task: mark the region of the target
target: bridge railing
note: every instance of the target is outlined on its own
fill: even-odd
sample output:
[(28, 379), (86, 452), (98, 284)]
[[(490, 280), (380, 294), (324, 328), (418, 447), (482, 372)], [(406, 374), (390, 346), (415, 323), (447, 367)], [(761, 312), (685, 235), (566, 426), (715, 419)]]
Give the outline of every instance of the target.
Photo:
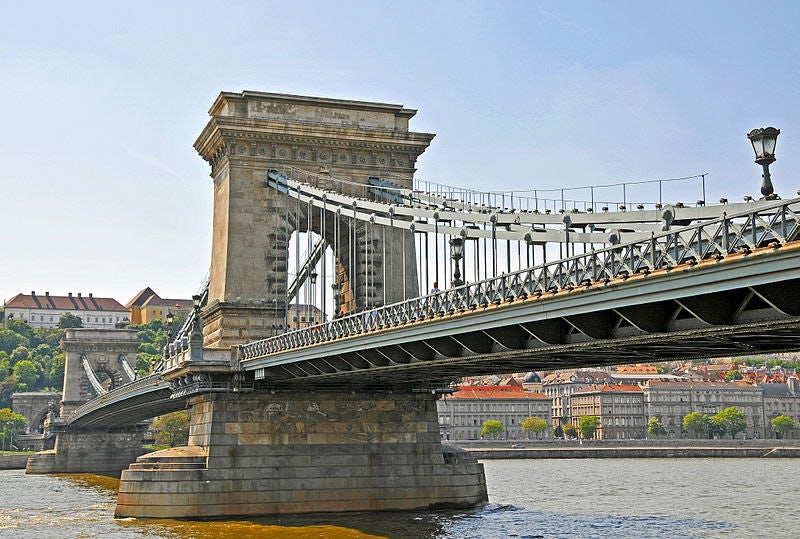
[(103, 395), (95, 398), (79, 406), (72, 412), (71, 417), (79, 416), (95, 410), (108, 404), (108, 402), (139, 392), (144, 389), (163, 383), (160, 374), (156, 373), (138, 379), (132, 382), (109, 391)]
[(424, 296), (351, 315), (242, 346), (244, 360), (386, 328), (495, 304), (559, 291), (663, 269), (668, 270), (680, 264), (695, 264), (700, 261), (713, 258), (720, 259), (734, 253), (747, 253), (757, 248), (771, 245), (778, 247), (800, 236), (800, 198), (775, 202), (752, 210), (657, 233), (644, 240), (620, 244), (457, 287), (445, 292)]

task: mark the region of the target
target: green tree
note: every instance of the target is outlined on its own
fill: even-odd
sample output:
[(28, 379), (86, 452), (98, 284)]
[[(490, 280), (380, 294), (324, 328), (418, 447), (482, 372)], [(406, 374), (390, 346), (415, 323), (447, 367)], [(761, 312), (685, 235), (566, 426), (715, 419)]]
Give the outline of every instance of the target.
[(187, 411), (180, 411), (160, 416), (153, 423), (151, 429), (154, 434), (158, 444), (165, 445), (172, 447), (188, 444), (188, 433), (189, 429), (188, 416)]
[(6, 325), (8, 329), (30, 341), (34, 339), (34, 332), (32, 328), (23, 320), (18, 319), (14, 318), (7, 321)]
[(649, 435), (657, 437), (664, 436), (668, 434), (667, 428), (663, 425), (658, 417), (652, 417), (648, 422), (647, 431)]
[(555, 439), (560, 439), (564, 437), (564, 429), (562, 425), (561, 424), (557, 424), (552, 430), (552, 434)]
[(779, 415), (771, 420), (772, 427), (778, 435), (782, 438), (791, 432), (796, 426), (794, 421), (789, 417), (785, 415)]
[(40, 375), (39, 367), (33, 362), (27, 359), (19, 362), (15, 365), (13, 370), (14, 376), (17, 381), (17, 389), (20, 391), (30, 391), (37, 388)]
[(578, 431), (574, 424), (568, 423), (563, 428), (563, 432), (566, 437), (572, 439), (577, 438), (578, 434)]
[(62, 352), (55, 355), (50, 362), (48, 370), (45, 372), (47, 380), (47, 385), (51, 388), (57, 389), (59, 390), (63, 388), (64, 382), (65, 354)]
[(0, 350), (0, 380), (6, 378), (11, 372), (11, 367), (9, 355), (4, 351)]
[(600, 425), (599, 418), (595, 416), (591, 415), (579, 417), (578, 428), (583, 438), (588, 440), (593, 438)]
[(534, 433), (539, 435), (539, 438), (541, 438), (541, 434), (547, 429), (547, 422), (543, 419), (536, 416), (532, 416), (525, 419), (522, 423), (522, 428), (523, 432), (528, 433)]
[(8, 408), (2, 408), (0, 411), (0, 428), (2, 431), (0, 446), (5, 449), (11, 449), (11, 445), (12, 441), (18, 439), (19, 435), (25, 433), (27, 421), (25, 416), (14, 413)]
[(720, 434), (728, 433), (734, 439), (737, 433), (745, 431), (747, 426), (744, 414), (738, 410), (735, 406), (724, 409), (712, 418), (712, 422), (718, 426), (721, 430)]
[(10, 361), (12, 366), (14, 366), (21, 361), (28, 360), (30, 359), (30, 350), (25, 346), (20, 345), (13, 350), (10, 356)]
[(503, 425), (501, 421), (497, 420), (488, 420), (483, 423), (481, 434), (482, 437), (491, 437), (495, 439), (502, 435), (503, 431)]
[(693, 412), (683, 417), (683, 428), (694, 434), (695, 438), (699, 438), (701, 434), (705, 434), (708, 438), (710, 435), (710, 420), (706, 415), (699, 412)]
[(12, 404), (12, 396), (16, 389), (17, 384), (16, 379), (13, 375), (8, 376), (0, 382), (0, 406), (6, 407), (10, 407)]
[[(136, 370), (138, 374), (143, 375), (149, 373), (162, 357), (163, 351), (168, 339), (168, 328), (163, 320), (152, 320), (146, 324), (138, 325), (129, 325), (127, 329), (132, 329), (137, 331), (137, 336), (141, 343), (137, 352), (136, 363)], [(175, 323), (173, 325), (173, 332), (176, 332), (181, 327)]]
[(725, 380), (730, 382), (732, 381), (741, 380), (743, 377), (742, 373), (739, 370), (735, 369), (731, 369), (726, 375)]
[(83, 328), (81, 317), (68, 312), (61, 316), (57, 325), (57, 327), (61, 329), (74, 328)]
[(7, 354), (11, 354), (13, 350), (20, 346), (26, 346), (29, 344), (29, 340), (10, 329), (5, 328), (0, 330), (0, 351), (6, 352)]

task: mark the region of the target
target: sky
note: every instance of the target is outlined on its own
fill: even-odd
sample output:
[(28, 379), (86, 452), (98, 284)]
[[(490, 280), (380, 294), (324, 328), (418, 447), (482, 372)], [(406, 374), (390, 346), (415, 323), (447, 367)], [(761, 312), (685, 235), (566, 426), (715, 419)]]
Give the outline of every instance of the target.
[[(248, 90), (400, 104), (418, 110), (410, 129), (437, 135), (418, 163), (417, 178), (476, 189), (513, 190), (575, 187), (706, 174), (706, 201), (758, 194), (761, 173), (746, 135), (752, 128), (772, 126), (782, 129), (771, 171), (777, 194), (787, 199), (796, 194), (800, 180), (800, 1), (595, 2), (471, 1), (205, 2), (15, 2), (0, 0), (0, 102), (5, 103), (0, 128), (0, 300), (22, 293), (92, 293), (125, 303), (147, 285), (164, 298), (189, 297), (199, 289), (210, 264), (212, 210), (210, 168), (192, 147), (219, 92)], [(675, 182), (666, 197), (692, 202), (701, 196), (697, 181)]]

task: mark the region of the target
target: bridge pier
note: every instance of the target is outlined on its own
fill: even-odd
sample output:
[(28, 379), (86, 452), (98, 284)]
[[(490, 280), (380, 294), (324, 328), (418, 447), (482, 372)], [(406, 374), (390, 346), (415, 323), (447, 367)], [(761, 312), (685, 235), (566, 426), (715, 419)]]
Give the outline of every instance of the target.
[(29, 457), (26, 468), (26, 474), (84, 473), (116, 477), (142, 454), (142, 440), (145, 427), (131, 427), (99, 429), (79, 429), (71, 428), (59, 420), (55, 425), (48, 426), (48, 430), (55, 433), (55, 449), (38, 452)]
[(276, 392), (266, 393), (207, 393), (190, 399), (190, 446), (144, 455), (122, 473), (116, 511), (117, 517), (164, 518), (204, 518), (315, 512), (405, 510), (435, 507), (472, 507), (488, 501), (482, 464), (464, 453), (445, 452), (440, 440), (435, 394), (382, 391), (366, 392)]

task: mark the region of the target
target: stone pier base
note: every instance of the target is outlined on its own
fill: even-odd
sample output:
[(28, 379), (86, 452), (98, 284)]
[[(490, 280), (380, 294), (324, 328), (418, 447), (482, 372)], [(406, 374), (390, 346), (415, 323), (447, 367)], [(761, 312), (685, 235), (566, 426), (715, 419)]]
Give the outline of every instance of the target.
[(132, 429), (129, 427), (124, 430), (70, 430), (56, 434), (55, 449), (35, 453), (29, 457), (26, 468), (27, 474), (84, 473), (116, 477), (143, 453), (142, 446), (143, 429), (137, 428)]
[(190, 417), (190, 446), (144, 455), (122, 473), (116, 511), (117, 517), (164, 518), (205, 518), (313, 512), (404, 510), (438, 507), (472, 507), (488, 501), (482, 465), (463, 451), (444, 449), (440, 441), (435, 395), (418, 393), (308, 393), (300, 394), (215, 393), (192, 398)]

